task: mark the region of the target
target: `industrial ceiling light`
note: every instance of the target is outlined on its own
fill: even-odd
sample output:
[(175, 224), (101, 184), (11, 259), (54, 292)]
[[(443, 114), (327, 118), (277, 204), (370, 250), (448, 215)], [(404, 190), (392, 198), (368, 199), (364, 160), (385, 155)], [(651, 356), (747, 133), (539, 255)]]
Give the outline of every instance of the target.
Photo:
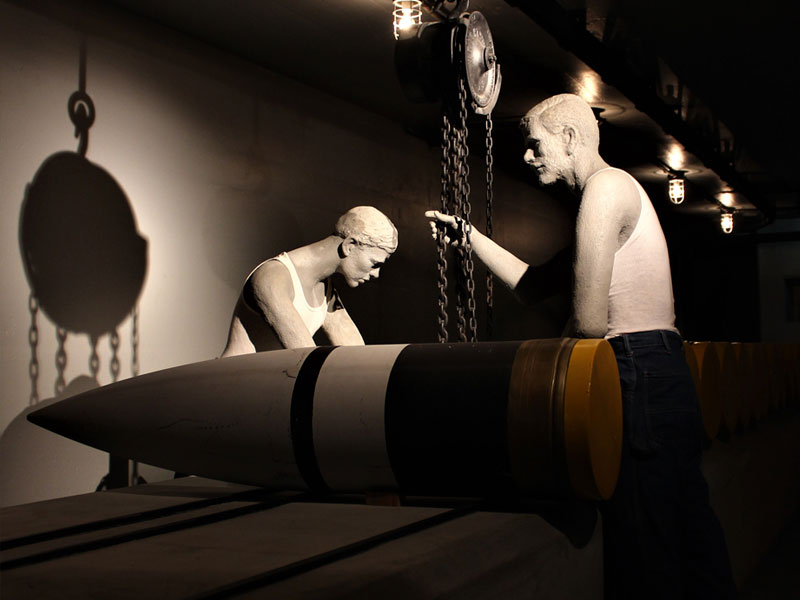
[(722, 212), (721, 215), (720, 225), (722, 230), (726, 235), (732, 233), (734, 225), (733, 220), (733, 212)]
[(398, 40), (401, 32), (410, 28), (414, 25), (421, 23), (421, 0), (393, 0), (393, 24), (394, 38)]
[(668, 191), (669, 199), (674, 204), (681, 204), (685, 198), (685, 181), (682, 174), (674, 174), (669, 176)]

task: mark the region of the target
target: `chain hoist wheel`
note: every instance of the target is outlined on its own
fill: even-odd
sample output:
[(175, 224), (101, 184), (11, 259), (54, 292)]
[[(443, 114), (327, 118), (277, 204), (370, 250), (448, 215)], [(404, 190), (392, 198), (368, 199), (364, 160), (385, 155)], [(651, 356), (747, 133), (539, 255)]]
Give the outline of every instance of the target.
[(483, 15), (477, 11), (463, 15), (460, 19), (464, 36), (463, 49), (463, 58), (464, 73), (473, 111), (478, 114), (486, 115), (491, 113), (499, 96), (501, 81), (501, 73), (488, 23)]
[(465, 78), (470, 105), (475, 113), (485, 115), (491, 113), (498, 99), (501, 81), (500, 69), (488, 24), (484, 16), (480, 12), (464, 13), (459, 19), (435, 23), (424, 23), (402, 33), (395, 46), (395, 66), (399, 81), (406, 97), (413, 102), (429, 102), (446, 99), (453, 94), (455, 78), (460, 75)]

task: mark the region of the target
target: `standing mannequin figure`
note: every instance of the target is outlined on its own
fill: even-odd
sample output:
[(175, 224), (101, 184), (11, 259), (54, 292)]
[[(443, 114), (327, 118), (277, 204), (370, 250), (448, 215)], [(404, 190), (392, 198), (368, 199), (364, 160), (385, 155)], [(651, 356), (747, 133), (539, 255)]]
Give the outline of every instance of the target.
[[(619, 480), (613, 497), (599, 506), (603, 519), (605, 577), (605, 599), (635, 599), (732, 598), (736, 596), (723, 531), (708, 502), (708, 487), (700, 468), (702, 449), (702, 427), (696, 393), (683, 353), (683, 342), (675, 326), (674, 306), (667, 245), (656, 214), (645, 190), (626, 172), (609, 166), (599, 154), (599, 127), (590, 106), (577, 95), (563, 94), (549, 98), (532, 108), (521, 122), (526, 139), (525, 162), (535, 169), (542, 184), (564, 181), (580, 198), (573, 265), (572, 321), (568, 335), (608, 339), (615, 352), (620, 373), (623, 407), (623, 444)], [(551, 287), (558, 270), (551, 265), (531, 267), (458, 218), (429, 211), (433, 231), (442, 226), (453, 243), (463, 243), (465, 231), (469, 231), (473, 252), (503, 282), (523, 299), (540, 296), (542, 288)]]

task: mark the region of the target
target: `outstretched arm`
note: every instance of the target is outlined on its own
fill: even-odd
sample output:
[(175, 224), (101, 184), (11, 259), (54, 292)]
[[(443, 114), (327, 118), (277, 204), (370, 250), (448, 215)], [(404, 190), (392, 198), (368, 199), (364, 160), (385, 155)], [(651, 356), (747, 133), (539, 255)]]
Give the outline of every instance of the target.
[(424, 214), (432, 220), (431, 225), (434, 240), (437, 236), (437, 227), (445, 227), (445, 243), (464, 244), (464, 228), (470, 228), (470, 240), (473, 252), (499, 280), (503, 282), (523, 303), (533, 303), (568, 288), (571, 280), (572, 268), (572, 257), (571, 248), (565, 248), (544, 264), (532, 267), (481, 233), (474, 227), (453, 216), (434, 211), (428, 211)]
[(486, 266), (499, 279), (512, 290), (516, 289), (520, 280), (527, 270), (529, 265), (482, 234), (470, 224), (453, 216), (434, 211), (426, 211), (425, 216), (432, 220), (431, 224), (434, 240), (437, 236), (437, 227), (445, 227), (446, 243), (463, 244), (464, 227), (470, 229), (470, 240), (473, 252)]
[(328, 311), (322, 326), (332, 345), (364, 345), (364, 341), (357, 327), (343, 305), (335, 289), (333, 289), (331, 296), (328, 302)]
[(311, 334), (293, 305), (294, 291), (290, 275), (285, 266), (277, 261), (269, 261), (257, 269), (248, 282), (252, 296), (262, 316), (268, 325), (272, 327), (281, 343), (286, 348), (293, 348), (314, 347), (315, 343)]

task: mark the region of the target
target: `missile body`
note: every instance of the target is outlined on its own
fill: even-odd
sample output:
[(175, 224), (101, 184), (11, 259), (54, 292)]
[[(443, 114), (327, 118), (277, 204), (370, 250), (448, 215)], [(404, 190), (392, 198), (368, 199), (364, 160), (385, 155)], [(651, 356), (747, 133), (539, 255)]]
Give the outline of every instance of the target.
[(278, 350), (201, 362), (138, 376), (73, 396), (29, 414), (31, 422), (75, 440), (111, 453), (184, 473), (276, 489), (348, 492), (392, 490), (411, 495), (476, 496), (501, 493), (555, 497), (608, 498), (614, 490), (619, 466), (622, 429), (620, 389), (616, 361), (607, 341), (565, 338), (508, 342), (350, 346)]

